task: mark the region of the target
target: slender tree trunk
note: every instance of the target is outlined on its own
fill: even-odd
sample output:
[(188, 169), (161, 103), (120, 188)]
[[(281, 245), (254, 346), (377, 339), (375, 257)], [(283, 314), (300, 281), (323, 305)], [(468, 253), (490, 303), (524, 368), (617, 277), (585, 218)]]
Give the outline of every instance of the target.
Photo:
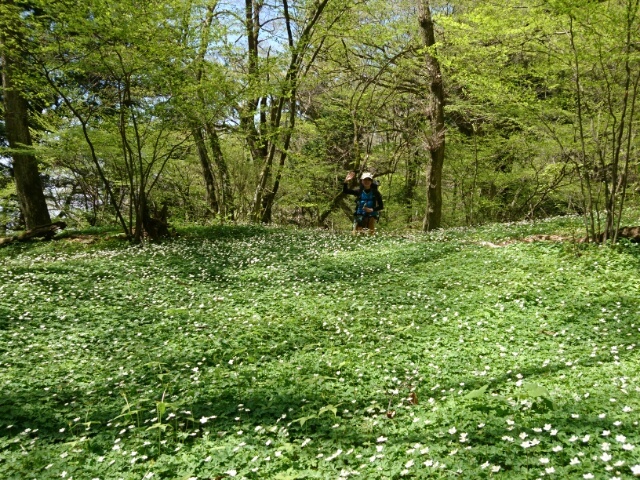
[[(264, 136), (268, 130), (265, 112), (261, 108), (262, 102), (259, 95), (248, 100), (246, 107), (241, 114), (241, 125), (245, 133), (246, 139), (254, 161), (262, 163), (263, 167), (255, 190), (250, 213), (250, 221), (259, 222), (261, 217), (262, 198), (265, 193), (266, 186), (271, 175), (271, 168), (273, 156), (269, 154), (271, 150)], [(258, 83), (258, 44), (260, 24), (260, 12), (262, 4), (254, 0), (245, 0), (245, 27), (247, 38), (247, 45), (249, 84), (251, 90), (255, 91)], [(254, 117), (258, 112), (260, 116), (260, 130), (256, 127)], [(279, 101), (271, 106), (272, 118), (275, 110), (283, 102)], [(270, 127), (273, 128), (275, 122), (272, 121)]]
[[(207, 188), (207, 197), (209, 208), (213, 211), (224, 215), (233, 215), (233, 200), (229, 175), (227, 165), (222, 152), (218, 135), (210, 120), (203, 120), (202, 124), (208, 138), (214, 163), (218, 172), (220, 184), (220, 190), (216, 195), (215, 188), (215, 178), (209, 156), (206, 149), (204, 136), (201, 129), (195, 126), (193, 128), (204, 177)], [(197, 57), (198, 68), (196, 72), (196, 81), (201, 85), (204, 74), (205, 56), (209, 44), (210, 30), (219, 0), (213, 0), (207, 7), (207, 13), (202, 30), (200, 47)], [(257, 47), (257, 37), (254, 37), (255, 28), (253, 26), (253, 4), (250, 0), (246, 7), (251, 18), (248, 22), (248, 28), (251, 32), (250, 49), (252, 53)], [(206, 107), (206, 100), (200, 88), (198, 94), (202, 107)], [(257, 67), (252, 63), (252, 72)]]
[[(294, 41), (292, 24), (287, 0), (283, 0), (285, 23), (291, 58), (279, 96), (271, 99), (269, 121), (266, 123), (266, 116), (260, 108), (262, 102), (250, 101), (241, 121), (244, 127), (246, 138), (254, 159), (263, 160), (263, 166), (254, 195), (250, 216), (252, 221), (270, 221), (272, 204), (278, 190), (282, 174), (282, 168), (286, 160), (295, 121), (296, 91), (301, 73), (301, 67), (305, 53), (310, 47), (313, 28), (319, 20), (329, 0), (319, 0), (314, 6), (313, 12), (308, 18), (297, 42)], [(259, 3), (254, 0), (245, 0), (246, 29), (248, 38), (248, 52), (250, 83), (256, 79), (258, 54), (257, 46), (259, 19)], [(290, 105), (289, 124), (279, 138), (285, 147), (280, 149), (275, 139), (281, 127), (282, 116), (285, 105)], [(280, 150), (280, 160), (273, 187), (269, 190), (268, 186), (273, 176), (275, 153)], [(260, 112), (260, 131), (255, 127), (254, 118)], [(310, 60), (312, 62), (323, 42), (321, 40)]]
[[(631, 90), (635, 69), (632, 73), (631, 56), (631, 52), (633, 45), (632, 33), (633, 28), (640, 4), (640, 0), (635, 0), (627, 2), (626, 15), (625, 61), (625, 92), (623, 98), (623, 108), (621, 114), (618, 131), (615, 133), (613, 141), (613, 151), (612, 174), (611, 196), (607, 206), (607, 228), (606, 237), (611, 238), (614, 243), (617, 239), (618, 230), (615, 228), (620, 226), (620, 218), (616, 219), (616, 208), (619, 195), (618, 191), (621, 183), (626, 184), (626, 176), (627, 166), (624, 167), (624, 172), (622, 176), (619, 175), (620, 159), (622, 150), (625, 145), (625, 136), (626, 118), (628, 109), (631, 103), (631, 111), (629, 125), (630, 129), (633, 123), (633, 118), (635, 103), (635, 97), (630, 98), (630, 94), (635, 92), (635, 87), (632, 93)], [(629, 150), (626, 153), (628, 162)], [(624, 197), (619, 202), (623, 203)], [(622, 215), (622, 209), (620, 209), (620, 215)]]
[(234, 218), (233, 195), (231, 184), (231, 179), (225, 158), (221, 148), (220, 140), (217, 132), (214, 127), (210, 122), (206, 122), (205, 127), (212, 153), (213, 161), (217, 169), (221, 186), (221, 198), (219, 202), (219, 211), (222, 215)]
[(632, 92), (631, 93), (631, 112), (629, 118), (629, 125), (627, 129), (627, 142), (626, 147), (623, 180), (621, 187), (622, 191), (621, 195), (614, 242), (617, 242), (617, 235), (620, 229), (628, 182), (628, 177), (632, 147), (633, 131), (632, 124), (635, 117), (636, 101), (638, 93), (638, 85), (640, 81), (640, 73), (636, 77)]
[(260, 109), (261, 104), (260, 97), (256, 93), (258, 81), (258, 62), (259, 58), (258, 51), (259, 28), (260, 20), (259, 16), (261, 5), (256, 3), (256, 0), (245, 0), (245, 27), (247, 38), (248, 74), (249, 87), (250, 91), (253, 96), (247, 100), (245, 107), (240, 111), (240, 120), (242, 128), (254, 161), (261, 161), (266, 159), (267, 155), (267, 147), (261, 135), (265, 131), (258, 131), (254, 122), (254, 117), (256, 113), (260, 113), (260, 129), (266, 128), (266, 117)]
[(580, 175), (581, 190), (583, 197), (584, 218), (587, 236), (587, 238), (595, 242), (597, 235), (595, 225), (593, 202), (593, 195), (590, 178), (590, 169), (586, 149), (584, 129), (584, 124), (582, 112), (582, 96), (581, 73), (575, 41), (575, 35), (573, 27), (573, 17), (569, 16), (570, 24), (569, 36), (574, 65), (574, 85), (576, 97), (577, 117), (579, 128), (580, 148), (582, 167)]
[(219, 213), (219, 204), (216, 198), (215, 185), (215, 178), (211, 167), (211, 163), (202, 132), (200, 128), (195, 125), (192, 129), (192, 133), (195, 141), (202, 169), (202, 171), (205, 182), (207, 198), (207, 205), (212, 215)]
[(418, 180), (417, 172), (419, 163), (418, 158), (418, 149), (408, 155), (407, 162), (407, 170), (405, 182), (405, 187), (403, 203), (404, 203), (407, 223), (413, 222), (413, 200)]
[[(431, 125), (431, 131), (429, 141), (429, 148), (431, 159), (430, 166), (427, 170), (427, 206), (423, 224), (423, 230), (428, 231), (440, 228), (442, 216), (442, 176), (445, 148), (444, 99), (444, 90), (441, 70), (438, 60), (427, 50), (425, 54), (425, 60), (427, 75), (430, 81), (429, 108), (428, 115)], [(434, 26), (431, 14), (429, 0), (418, 0), (419, 22), (424, 46), (428, 49), (432, 48), (435, 44)]]
[(477, 128), (475, 122), (473, 125), (474, 155), (474, 171), (470, 195), (470, 203), (468, 224), (469, 226), (473, 225), (474, 220), (474, 216), (475, 196), (477, 188), (477, 184), (479, 165), (478, 151), (477, 138)]
[[(14, 46), (20, 44), (19, 27), (11, 28), (3, 21), (1, 27), (4, 31), (0, 34), (2, 61), (2, 81), (4, 102), (5, 124), (9, 145), (12, 151), (14, 178), (21, 211), (25, 220), (26, 226), (29, 230), (51, 223), (36, 158), (34, 154), (30, 152), (32, 145), (28, 122), (28, 105), (14, 82), (14, 76), (20, 72), (21, 59), (19, 59), (20, 51)], [(18, 11), (13, 12), (13, 1), (7, 0), (6, 8), (10, 9), (9, 15), (15, 14), (16, 18), (10, 18), (7, 23), (12, 25), (19, 22)], [(13, 32), (13, 37), (9, 40), (10, 32)]]
[(289, 103), (289, 120), (286, 129), (283, 149), (280, 154), (280, 158), (274, 184), (272, 190), (263, 198), (263, 212), (262, 223), (271, 223), (272, 217), (272, 207), (276, 196), (278, 192), (284, 168), (288, 153), (293, 132), (295, 125), (296, 101), (296, 91), (294, 88), (291, 93), (291, 97)]

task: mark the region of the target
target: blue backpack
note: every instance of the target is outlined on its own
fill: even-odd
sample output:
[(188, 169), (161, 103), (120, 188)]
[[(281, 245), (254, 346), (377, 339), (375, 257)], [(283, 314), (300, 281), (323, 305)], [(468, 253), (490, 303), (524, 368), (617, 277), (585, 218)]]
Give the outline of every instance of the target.
[(375, 208), (375, 196), (374, 189), (373, 187), (367, 192), (362, 189), (359, 196), (356, 199), (356, 216), (371, 216), (376, 218), (380, 215), (378, 211), (369, 213), (365, 212), (364, 208)]

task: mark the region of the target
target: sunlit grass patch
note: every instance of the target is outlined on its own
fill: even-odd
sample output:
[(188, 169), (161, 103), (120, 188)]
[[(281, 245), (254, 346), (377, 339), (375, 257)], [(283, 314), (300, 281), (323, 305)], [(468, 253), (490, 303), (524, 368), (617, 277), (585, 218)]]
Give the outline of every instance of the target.
[[(435, 236), (355, 238), (330, 232), (257, 227), (190, 229), (173, 241), (134, 248), (119, 242), (67, 246), (62, 243), (12, 247), (1, 252), (0, 291), (0, 398), (0, 475), (4, 478), (244, 478), (422, 478), (487, 477), (630, 478), (640, 467), (638, 423), (640, 377), (637, 346), (640, 324), (639, 248), (630, 243), (608, 248), (560, 243), (512, 243), (497, 249), (480, 245), (481, 232), (442, 232)], [(485, 238), (492, 240), (520, 236), (504, 227)]]

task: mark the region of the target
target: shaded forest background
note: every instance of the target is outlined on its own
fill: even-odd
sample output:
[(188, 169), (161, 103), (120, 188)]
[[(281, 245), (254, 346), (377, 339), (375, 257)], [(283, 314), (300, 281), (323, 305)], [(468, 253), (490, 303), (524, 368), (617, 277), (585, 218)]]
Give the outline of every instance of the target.
[[(12, 1), (0, 5), (0, 20), (3, 86), (0, 176), (0, 234), (46, 223), (29, 216), (28, 197), (41, 188), (52, 220), (60, 217), (77, 226), (117, 224), (134, 241), (153, 229), (153, 220), (179, 223), (256, 222), (320, 226), (347, 226), (353, 207), (340, 193), (342, 180), (348, 170), (375, 172), (386, 202), (382, 222), (393, 228), (429, 229), (577, 213), (584, 217), (585, 233), (592, 238), (615, 237), (624, 207), (638, 205), (638, 120), (636, 100), (640, 78), (640, 37), (639, 0), (554, 0), (456, 1), (400, 0), (392, 4), (381, 0), (223, 0)], [(43, 185), (21, 190), (22, 167), (30, 161)], [(16, 119), (25, 118), (26, 132), (15, 141)]]

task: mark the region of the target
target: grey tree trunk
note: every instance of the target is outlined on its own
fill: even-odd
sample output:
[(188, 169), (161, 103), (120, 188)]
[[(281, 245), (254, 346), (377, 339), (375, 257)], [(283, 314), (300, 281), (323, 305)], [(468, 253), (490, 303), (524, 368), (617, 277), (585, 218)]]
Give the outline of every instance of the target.
[[(431, 124), (431, 130), (428, 142), (431, 159), (430, 166), (427, 171), (427, 206), (423, 224), (423, 230), (428, 231), (440, 228), (442, 216), (442, 176), (445, 148), (444, 99), (444, 90), (441, 70), (438, 60), (427, 50), (425, 54), (425, 61), (427, 73), (430, 83), (429, 106), (428, 116)], [(428, 49), (432, 48), (435, 44), (434, 26), (431, 14), (429, 0), (418, 0), (419, 23), (424, 46)]]

